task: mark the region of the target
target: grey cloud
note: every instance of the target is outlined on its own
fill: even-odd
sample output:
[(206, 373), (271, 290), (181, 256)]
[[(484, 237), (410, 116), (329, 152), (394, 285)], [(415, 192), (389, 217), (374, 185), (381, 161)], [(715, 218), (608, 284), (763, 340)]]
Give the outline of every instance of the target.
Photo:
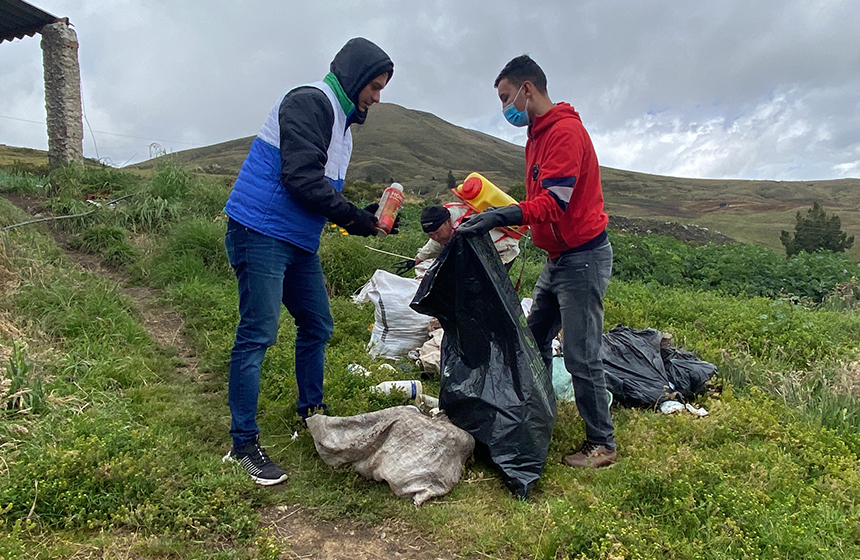
[[(273, 103), (288, 88), (322, 78), (333, 55), (348, 38), (361, 35), (377, 42), (395, 59), (395, 77), (383, 93), (383, 100), (434, 113), (449, 121), (524, 144), (524, 132), (504, 124), (492, 82), (499, 69), (512, 57), (527, 52), (547, 71), (552, 99), (568, 101), (580, 110), (604, 165), (654, 172), (694, 176), (787, 179), (831, 178), (858, 173), (860, 81), (855, 70), (860, 66), (860, 12), (852, 1), (806, 0), (743, 2), (735, 0), (590, 1), (478, 2), (435, 0), (416, 4), (392, 0), (295, 2), (215, 0), (204, 4), (181, 1), (35, 0), (37, 5), (57, 15), (70, 16), (79, 36), (86, 109), (93, 129), (143, 137), (204, 145), (254, 134)], [(0, 46), (0, 115), (44, 121), (38, 37)], [(148, 141), (96, 134), (100, 153), (115, 163), (148, 157)], [(39, 126), (0, 118), (0, 142), (43, 148), (45, 133)], [(87, 155), (95, 155), (89, 136), (85, 142)], [(173, 151), (190, 145), (165, 142)]]

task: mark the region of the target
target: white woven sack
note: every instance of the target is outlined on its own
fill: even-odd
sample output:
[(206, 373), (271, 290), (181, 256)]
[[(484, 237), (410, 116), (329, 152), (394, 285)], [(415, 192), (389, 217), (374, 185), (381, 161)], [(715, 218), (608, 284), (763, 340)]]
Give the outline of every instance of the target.
[(428, 328), (431, 317), (414, 312), (409, 306), (420, 284), (418, 280), (401, 277), (383, 270), (377, 270), (371, 278), (352, 298), (355, 303), (373, 302), (375, 309), (375, 319), (368, 348), (369, 354), (373, 357), (381, 357), (395, 359), (406, 356), (409, 351), (421, 347), (429, 337)]

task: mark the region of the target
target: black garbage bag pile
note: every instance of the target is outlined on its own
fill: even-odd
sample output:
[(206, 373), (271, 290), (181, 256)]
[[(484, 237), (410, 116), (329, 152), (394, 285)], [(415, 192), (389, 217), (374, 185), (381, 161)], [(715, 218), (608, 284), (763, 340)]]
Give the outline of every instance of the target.
[(440, 405), (452, 423), (470, 433), (476, 440), (476, 453), (483, 452), (501, 472), (506, 485), (516, 497), (526, 498), (543, 472), (556, 417), (556, 405), (550, 372), (546, 368), (522, 311), (514, 289), (489, 237), (455, 236), (426, 274), (410, 306), (418, 312), (434, 316), (440, 321), (445, 333), (442, 343)]
[(604, 334), (601, 355), (609, 389), (616, 401), (626, 407), (653, 407), (667, 400), (691, 401), (706, 391), (708, 382), (717, 373), (716, 365), (698, 359), (694, 354), (663, 344), (663, 333), (654, 329), (637, 330), (619, 325)]

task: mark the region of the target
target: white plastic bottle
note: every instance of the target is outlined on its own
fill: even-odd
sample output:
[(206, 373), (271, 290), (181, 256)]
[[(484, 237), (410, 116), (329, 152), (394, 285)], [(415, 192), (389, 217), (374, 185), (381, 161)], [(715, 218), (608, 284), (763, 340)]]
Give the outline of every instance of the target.
[(389, 394), (393, 391), (399, 391), (405, 394), (408, 399), (417, 399), (422, 393), (422, 383), (418, 380), (403, 380), (401, 381), (388, 381), (380, 383), (373, 388), (374, 391), (386, 394)]

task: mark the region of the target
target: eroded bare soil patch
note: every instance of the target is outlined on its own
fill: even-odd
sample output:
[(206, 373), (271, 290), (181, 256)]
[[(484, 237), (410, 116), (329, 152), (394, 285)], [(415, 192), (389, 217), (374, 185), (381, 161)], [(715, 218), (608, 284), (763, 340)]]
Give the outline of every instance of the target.
[(398, 558), (421, 560), (450, 560), (463, 558), (450, 552), (442, 551), (435, 545), (416, 535), (410, 527), (400, 522), (389, 520), (373, 526), (367, 526), (348, 519), (327, 523), (314, 520), (312, 513), (297, 506), (281, 506), (262, 511), (262, 526), (270, 528), (274, 537), (287, 548), (286, 558), (309, 560), (369, 560)]

